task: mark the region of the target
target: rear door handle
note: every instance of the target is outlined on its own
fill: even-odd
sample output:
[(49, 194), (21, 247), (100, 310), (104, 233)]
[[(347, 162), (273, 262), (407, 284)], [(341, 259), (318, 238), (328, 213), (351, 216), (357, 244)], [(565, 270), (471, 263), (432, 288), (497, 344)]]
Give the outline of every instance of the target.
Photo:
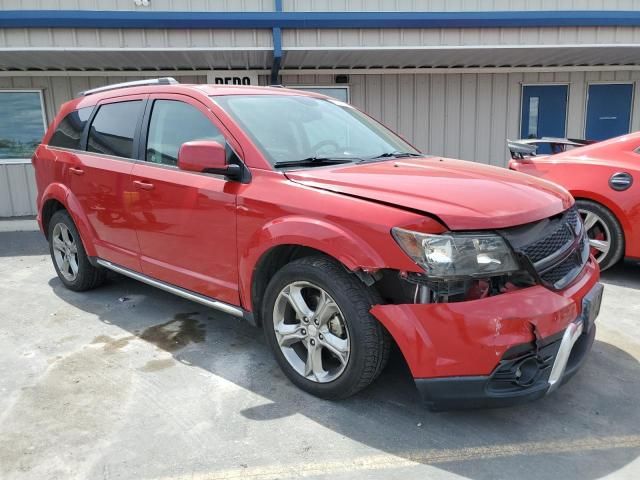
[(76, 175), (82, 175), (84, 174), (84, 170), (80, 169), (81, 168), (70, 167), (70, 172)]
[(151, 190), (154, 188), (154, 184), (138, 180), (134, 180), (133, 183), (137, 188), (145, 190)]

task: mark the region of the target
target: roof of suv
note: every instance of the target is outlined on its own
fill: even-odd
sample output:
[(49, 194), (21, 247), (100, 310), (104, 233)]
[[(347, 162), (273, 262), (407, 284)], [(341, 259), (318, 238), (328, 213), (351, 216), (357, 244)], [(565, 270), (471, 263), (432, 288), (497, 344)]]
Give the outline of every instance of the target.
[(200, 96), (243, 95), (294, 95), (321, 98), (328, 98), (323, 94), (294, 89), (290, 89), (274, 86), (253, 86), (206, 84), (155, 84), (125, 87), (117, 87), (92, 93), (88, 91), (85, 95), (79, 96), (68, 102), (61, 107), (60, 112), (68, 112), (75, 109), (92, 106), (104, 99), (134, 95), (161, 93), (183, 94), (190, 95), (196, 94)]

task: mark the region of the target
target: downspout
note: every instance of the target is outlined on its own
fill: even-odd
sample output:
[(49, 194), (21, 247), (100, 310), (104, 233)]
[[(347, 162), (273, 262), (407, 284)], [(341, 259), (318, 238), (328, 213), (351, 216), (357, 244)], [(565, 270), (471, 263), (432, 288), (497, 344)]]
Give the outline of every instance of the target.
[[(280, 26), (275, 26), (272, 28), (273, 48), (273, 59), (270, 78), (270, 85), (279, 85), (279, 72), (281, 67), (282, 55), (282, 35)], [(275, 12), (282, 12), (282, 0), (275, 0)]]

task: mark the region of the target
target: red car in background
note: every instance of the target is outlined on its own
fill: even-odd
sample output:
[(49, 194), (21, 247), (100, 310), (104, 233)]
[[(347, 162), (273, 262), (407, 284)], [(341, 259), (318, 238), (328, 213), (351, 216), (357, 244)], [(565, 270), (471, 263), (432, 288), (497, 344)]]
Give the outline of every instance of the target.
[(640, 186), (637, 181), (640, 176), (640, 131), (598, 143), (568, 150), (558, 154), (540, 157), (523, 155), (518, 158), (512, 158), (509, 164), (510, 169), (540, 177), (562, 185), (576, 198), (576, 203), (587, 229), (592, 253), (599, 263), (602, 270), (609, 268), (624, 257), (636, 259), (640, 258)]

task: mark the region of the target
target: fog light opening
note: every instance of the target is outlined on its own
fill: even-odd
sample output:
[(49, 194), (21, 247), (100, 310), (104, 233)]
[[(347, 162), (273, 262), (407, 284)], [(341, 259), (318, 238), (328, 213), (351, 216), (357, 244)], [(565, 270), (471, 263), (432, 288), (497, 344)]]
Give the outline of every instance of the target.
[(516, 382), (519, 386), (526, 387), (533, 385), (540, 371), (539, 364), (535, 357), (530, 357), (519, 364), (516, 370), (515, 374)]

